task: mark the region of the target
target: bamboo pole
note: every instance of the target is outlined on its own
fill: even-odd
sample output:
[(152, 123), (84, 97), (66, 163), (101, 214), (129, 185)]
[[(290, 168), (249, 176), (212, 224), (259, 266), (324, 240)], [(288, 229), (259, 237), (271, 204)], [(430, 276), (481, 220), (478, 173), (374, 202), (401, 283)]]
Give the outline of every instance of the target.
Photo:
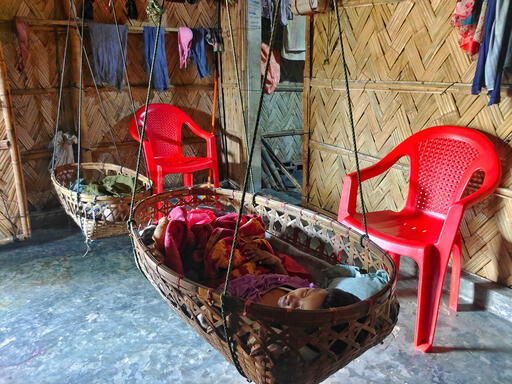
[[(71, 48), (70, 55), (71, 70), (73, 90), (72, 93), (72, 100), (73, 110), (78, 110), (80, 87), (80, 74), (82, 70), (79, 58), (81, 53), (81, 42), (80, 37), (76, 28), (71, 28), (70, 33), (70, 44)], [(84, 107), (81, 111), (81, 127), (77, 127), (77, 129), (81, 129), (81, 135), (82, 147), (88, 148), (90, 147), (89, 137), (90, 138), (88, 121), (87, 120), (86, 108)], [(71, 12), (69, 0), (62, 0), (62, 2), (66, 17), (68, 17)], [(91, 152), (87, 151), (83, 151), (82, 154), (82, 160), (85, 162), (92, 162), (92, 157)], [(78, 148), (80, 152), (83, 148)]]
[(20, 151), (18, 145), (14, 123), (12, 108), (12, 103), (9, 91), (9, 86), (6, 66), (2, 43), (0, 41), (0, 106), (2, 110), (11, 161), (11, 165), (15, 182), (16, 196), (22, 233), (20, 237), (17, 233), (12, 234), (20, 238), (27, 238), (31, 236), (31, 229), (29, 219), (28, 207), (23, 173), (21, 167)]

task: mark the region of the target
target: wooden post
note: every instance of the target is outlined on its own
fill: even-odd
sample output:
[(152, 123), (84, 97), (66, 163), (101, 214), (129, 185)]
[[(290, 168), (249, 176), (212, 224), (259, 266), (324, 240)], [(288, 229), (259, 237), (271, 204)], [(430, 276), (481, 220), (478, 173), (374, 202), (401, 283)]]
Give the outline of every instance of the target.
[(24, 179), (21, 163), (20, 154), (15, 129), (12, 108), (12, 103), (9, 91), (9, 86), (5, 61), (2, 42), (0, 44), (0, 106), (2, 111), (7, 140), (7, 145), (9, 149), (15, 185), (16, 196), (18, 207), (22, 234), (17, 233), (13, 234), (19, 238), (26, 238), (31, 236), (31, 231)]
[[(80, 87), (80, 74), (83, 69), (80, 64), (81, 43), (79, 34), (75, 27), (71, 27), (69, 36), (70, 40), (70, 57), (69, 61), (71, 64), (72, 85), (73, 89), (72, 94), (72, 110), (78, 111)], [(81, 148), (77, 149), (81, 152), (83, 148), (90, 148), (90, 141), (89, 126), (87, 121), (87, 117), (85, 105), (85, 93), (84, 91), (81, 115)], [(65, 16), (68, 17), (70, 12), (74, 15), (77, 14), (76, 11), (72, 11), (70, 8), (69, 0), (62, 0)], [(91, 151), (87, 150), (82, 152), (82, 156), (83, 162), (92, 162), (92, 156)]]
[[(262, 40), (261, 31), (261, 0), (253, 0), (246, 3), (246, 8), (245, 12), (247, 25), (245, 38), (246, 44), (245, 51), (247, 65), (246, 69), (247, 99), (247, 122), (249, 145), (252, 140), (255, 124), (261, 89), (261, 44)], [(256, 146), (254, 152), (251, 170), (254, 183), (255, 192), (261, 190), (262, 166), (261, 143), (261, 133), (256, 136)]]

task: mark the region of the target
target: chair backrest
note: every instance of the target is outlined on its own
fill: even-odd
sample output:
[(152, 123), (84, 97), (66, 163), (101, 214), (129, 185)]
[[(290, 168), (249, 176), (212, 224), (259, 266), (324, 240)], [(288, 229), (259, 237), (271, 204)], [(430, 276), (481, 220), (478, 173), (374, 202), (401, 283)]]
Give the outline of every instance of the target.
[(461, 198), (473, 176), (478, 172), (484, 173), (484, 180), (479, 188), (489, 193), (482, 195), (482, 199), (490, 194), (498, 186), (501, 176), (501, 170), (500, 161), (494, 146), (484, 134), (470, 128), (454, 126), (438, 126), (421, 131), (411, 136), (394, 149), (402, 155), (408, 156), (410, 161), (410, 181), (406, 207), (444, 216), (452, 205)]
[[(144, 149), (146, 153), (146, 158), (164, 157), (169, 158), (182, 155), (182, 128), (184, 124), (190, 124), (191, 118), (184, 112), (175, 106), (167, 104), (150, 104), (148, 107), (146, 125), (146, 138), (150, 146), (144, 144)], [(144, 106), (136, 111), (136, 122), (133, 118), (130, 125), (130, 133), (135, 140), (139, 141), (138, 130), (143, 124), (146, 113)]]

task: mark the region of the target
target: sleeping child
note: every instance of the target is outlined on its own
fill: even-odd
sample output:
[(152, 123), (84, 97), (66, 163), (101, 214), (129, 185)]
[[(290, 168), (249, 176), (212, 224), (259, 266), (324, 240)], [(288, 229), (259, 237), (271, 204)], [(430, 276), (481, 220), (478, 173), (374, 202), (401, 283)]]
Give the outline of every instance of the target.
[[(384, 271), (368, 274), (356, 267), (341, 265), (334, 266), (302, 252), (275, 237), (265, 238), (265, 225), (260, 215), (243, 215), (241, 219), (238, 244), (235, 251), (228, 289), (230, 295), (262, 304), (294, 309), (304, 309), (311, 310), (349, 305), (368, 298), (383, 288), (389, 280), (388, 274)], [(163, 255), (164, 263), (176, 272), (220, 291), (223, 287), (229, 260), (237, 214), (220, 215), (209, 209), (196, 209), (188, 211), (182, 207), (175, 207), (168, 216), (161, 219), (154, 230), (153, 237), (155, 248)]]

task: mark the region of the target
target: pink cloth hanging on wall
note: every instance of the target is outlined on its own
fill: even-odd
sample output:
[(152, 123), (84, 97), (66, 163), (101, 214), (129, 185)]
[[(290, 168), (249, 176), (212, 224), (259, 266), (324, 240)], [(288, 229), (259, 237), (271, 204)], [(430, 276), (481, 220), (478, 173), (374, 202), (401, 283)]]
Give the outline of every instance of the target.
[[(268, 73), (264, 86), (266, 94), (270, 94), (274, 92), (278, 85), (280, 81), (280, 55), (278, 52), (272, 51), (270, 58), (270, 64)], [(265, 68), (268, 54), (269, 50), (269, 46), (265, 43), (262, 43), (261, 48), (261, 77), (263, 78), (265, 74)]]

